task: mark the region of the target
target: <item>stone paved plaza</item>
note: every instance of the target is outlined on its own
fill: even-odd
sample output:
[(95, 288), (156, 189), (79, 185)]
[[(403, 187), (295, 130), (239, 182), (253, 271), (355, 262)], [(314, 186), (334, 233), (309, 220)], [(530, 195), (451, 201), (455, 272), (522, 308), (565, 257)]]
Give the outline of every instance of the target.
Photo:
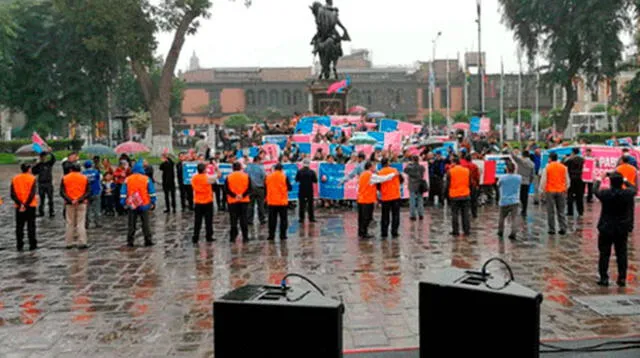
[(155, 247), (129, 249), (125, 247), (126, 220), (104, 217), (104, 228), (89, 230), (90, 249), (84, 252), (64, 249), (64, 228), (59, 205), (56, 219), (38, 218), (39, 251), (16, 253), (15, 248), (13, 208), (8, 204), (8, 182), (16, 167), (1, 167), (1, 194), (5, 202), (0, 211), (0, 357), (131, 357), (172, 356), (213, 357), (212, 302), (230, 290), (248, 283), (277, 283), (285, 273), (294, 272), (307, 275), (331, 296), (341, 297), (346, 304), (344, 339), (345, 349), (369, 347), (410, 347), (418, 345), (418, 282), (433, 270), (448, 267), (479, 268), (486, 259), (495, 256), (503, 257), (512, 265), (517, 281), (543, 293), (541, 337), (559, 339), (640, 333), (640, 316), (605, 318), (576, 303), (572, 296), (615, 294), (640, 294), (638, 279), (640, 230), (630, 239), (628, 288), (600, 288), (596, 285), (598, 204), (590, 205), (583, 220), (570, 220), (571, 234), (564, 237), (547, 236), (543, 212), (534, 206), (518, 242), (496, 238), (498, 210), (494, 207), (482, 208), (480, 218), (474, 221), (472, 237), (451, 238), (448, 216), (440, 209), (428, 209), (424, 222), (412, 222), (403, 208), (400, 239), (358, 242), (355, 211), (337, 210), (319, 210), (317, 224), (300, 226), (291, 211), (288, 242), (266, 242), (266, 226), (253, 233), (260, 239), (246, 244), (228, 242), (228, 218), (225, 213), (217, 213), (214, 219), (216, 243), (191, 245), (192, 213), (162, 215), (162, 197), (158, 209), (152, 216)]

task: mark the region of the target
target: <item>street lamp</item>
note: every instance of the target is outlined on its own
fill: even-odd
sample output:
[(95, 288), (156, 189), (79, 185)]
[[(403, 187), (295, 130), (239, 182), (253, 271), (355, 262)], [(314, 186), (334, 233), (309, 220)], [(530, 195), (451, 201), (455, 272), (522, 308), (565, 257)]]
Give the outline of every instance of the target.
[(436, 45), (437, 41), (442, 34), (442, 32), (438, 30), (437, 34), (432, 41), (432, 58), (429, 71), (429, 88), (428, 92), (429, 96), (428, 101), (429, 99), (429, 128), (430, 134), (433, 134), (433, 101), (435, 86), (435, 79), (434, 66), (436, 50)]

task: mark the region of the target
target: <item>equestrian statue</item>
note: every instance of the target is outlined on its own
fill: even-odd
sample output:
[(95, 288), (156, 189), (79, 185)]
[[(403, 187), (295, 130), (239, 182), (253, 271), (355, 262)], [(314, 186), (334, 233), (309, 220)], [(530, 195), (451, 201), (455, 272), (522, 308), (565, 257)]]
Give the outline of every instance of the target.
[[(317, 31), (311, 42), (314, 56), (318, 53), (322, 69), (318, 79), (329, 80), (332, 70), (336, 80), (338, 78), (337, 69), (336, 69), (339, 58), (343, 56), (341, 41), (351, 41), (346, 29), (339, 20), (339, 10), (333, 6), (333, 0), (326, 0), (326, 5), (322, 5), (320, 2), (316, 1), (310, 7), (315, 19)], [(343, 36), (338, 32), (336, 27), (340, 27), (343, 32)]]

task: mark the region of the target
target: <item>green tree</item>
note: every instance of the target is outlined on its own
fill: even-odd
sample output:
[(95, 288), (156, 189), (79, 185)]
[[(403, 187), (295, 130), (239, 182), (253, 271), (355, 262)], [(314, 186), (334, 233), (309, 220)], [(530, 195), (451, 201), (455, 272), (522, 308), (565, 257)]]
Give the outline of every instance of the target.
[[(433, 125), (436, 126), (440, 126), (447, 125), (447, 121), (445, 116), (441, 113), (437, 111), (433, 111), (432, 120)], [(423, 117), (423, 123), (427, 125), (429, 124), (429, 116), (428, 114)]]
[(470, 123), (470, 119), (472, 116), (467, 114), (463, 111), (460, 111), (453, 116), (453, 119), (454, 123)]
[(276, 121), (280, 120), (284, 118), (284, 116), (280, 110), (275, 108), (267, 108), (264, 112), (263, 117), (265, 120), (270, 121)]
[(247, 116), (243, 114), (234, 114), (227, 118), (224, 123), (226, 127), (233, 128), (242, 128), (254, 122)]
[(549, 64), (538, 69), (546, 72), (543, 81), (564, 86), (567, 97), (562, 113), (556, 124), (560, 132), (566, 128), (571, 111), (577, 98), (573, 82), (578, 75), (585, 75), (589, 83), (606, 78), (614, 78), (618, 70), (617, 65), (621, 60), (624, 47), (620, 37), (621, 32), (631, 23), (629, 8), (632, 0), (612, 0), (608, 1), (592, 0), (547, 0), (533, 1), (511, 0), (498, 0), (502, 8), (504, 23), (514, 32), (514, 36), (526, 53), (531, 66), (538, 55), (544, 58)]
[(625, 131), (637, 131), (640, 117), (640, 72), (638, 72), (633, 79), (626, 84), (623, 91), (624, 93), (621, 103), (622, 110), (621, 113), (620, 124)]
[[(117, 58), (126, 61), (131, 67), (141, 88), (143, 97), (151, 114), (154, 152), (163, 148), (171, 148), (170, 117), (171, 95), (176, 65), (187, 35), (196, 33), (201, 20), (209, 17), (212, 0), (95, 0), (90, 2), (71, 0), (55, 0), (58, 5), (78, 28), (83, 30), (84, 40), (90, 49), (110, 49)], [(162, 64), (159, 81), (154, 83), (151, 73), (151, 66), (153, 62), (153, 54), (157, 46), (156, 35), (160, 32), (173, 32), (173, 38), (169, 51)], [(250, 6), (252, 0), (245, 0), (245, 5)]]
[[(531, 123), (532, 121), (533, 113), (531, 110), (527, 109), (520, 109), (519, 112), (522, 123)], [(517, 125), (518, 114), (518, 110), (514, 110), (516, 111), (511, 112), (509, 116), (509, 117), (514, 119), (514, 123)]]

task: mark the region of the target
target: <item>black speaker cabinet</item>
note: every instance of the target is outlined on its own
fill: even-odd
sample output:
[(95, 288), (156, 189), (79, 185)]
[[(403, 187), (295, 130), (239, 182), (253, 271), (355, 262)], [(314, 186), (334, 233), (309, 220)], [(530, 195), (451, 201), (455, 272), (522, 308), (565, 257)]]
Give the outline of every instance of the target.
[(540, 306), (543, 295), (514, 282), (499, 290), (487, 287), (482, 273), (454, 268), (450, 268), (434, 274), (419, 285), (420, 358), (435, 357), (539, 357)]
[(286, 292), (276, 286), (248, 285), (230, 292), (214, 303), (214, 349), (216, 358), (268, 357), (289, 358), (337, 358), (343, 356), (343, 319), (344, 307), (342, 303), (311, 291), (290, 288)]

